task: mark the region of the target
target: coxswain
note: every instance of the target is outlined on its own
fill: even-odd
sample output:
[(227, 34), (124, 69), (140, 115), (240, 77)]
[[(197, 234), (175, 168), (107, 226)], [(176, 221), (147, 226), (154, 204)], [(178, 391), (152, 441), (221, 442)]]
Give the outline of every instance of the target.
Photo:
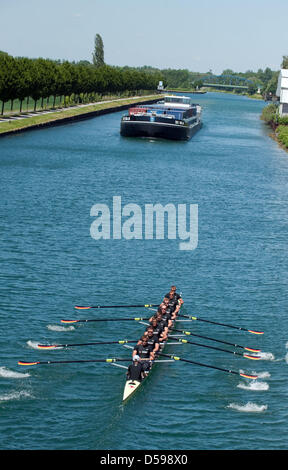
[(142, 364), (140, 360), (140, 358), (136, 353), (133, 357), (133, 361), (132, 364), (129, 365), (126, 375), (127, 376), (127, 380), (136, 380), (140, 382), (141, 382), (144, 377), (143, 365)]

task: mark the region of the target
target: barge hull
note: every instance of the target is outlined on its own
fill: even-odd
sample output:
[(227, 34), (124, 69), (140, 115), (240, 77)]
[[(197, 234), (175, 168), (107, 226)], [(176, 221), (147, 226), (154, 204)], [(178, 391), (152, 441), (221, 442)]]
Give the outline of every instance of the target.
[(189, 140), (194, 134), (197, 131), (201, 128), (202, 124), (203, 123), (199, 122), (192, 126), (184, 126), (166, 125), (162, 123), (149, 122), (121, 121), (121, 128), (120, 132), (122, 136), (129, 137), (141, 137), (160, 138), (172, 140)]

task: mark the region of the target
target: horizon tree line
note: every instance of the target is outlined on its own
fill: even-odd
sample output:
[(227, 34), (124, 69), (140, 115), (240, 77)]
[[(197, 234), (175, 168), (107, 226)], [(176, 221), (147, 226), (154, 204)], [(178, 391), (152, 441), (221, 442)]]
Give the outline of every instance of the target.
[[(96, 34), (94, 40), (94, 50), (92, 54), (92, 63), (86, 60), (75, 62), (64, 61), (40, 58), (33, 59), (25, 57), (14, 57), (5, 52), (0, 51), (0, 98), (2, 102), (1, 115), (3, 115), (5, 103), (11, 101), (11, 112), (13, 108), (13, 101), (20, 100), (20, 113), (25, 99), (29, 102), (30, 96), (34, 101), (34, 110), (36, 110), (37, 101), (41, 99), (41, 108), (45, 99), (53, 98), (53, 107), (55, 107), (57, 97), (65, 101), (68, 96), (69, 103), (88, 102), (90, 96), (109, 94), (134, 93), (151, 90), (156, 90), (160, 80), (164, 82), (164, 87), (177, 88), (201, 87), (203, 83), (203, 78), (213, 72), (209, 71), (205, 74), (198, 72), (192, 72), (187, 69), (161, 69), (149, 66), (135, 67), (106, 65), (104, 59), (104, 44), (100, 34)], [(275, 94), (279, 71), (273, 71), (267, 67), (264, 71), (260, 69), (256, 72), (250, 71), (237, 73), (230, 69), (223, 70), (222, 75), (238, 75), (253, 80), (247, 92), (252, 94), (257, 90), (257, 86), (262, 85), (262, 94), (266, 93)], [(288, 56), (283, 56), (281, 68), (288, 68)]]

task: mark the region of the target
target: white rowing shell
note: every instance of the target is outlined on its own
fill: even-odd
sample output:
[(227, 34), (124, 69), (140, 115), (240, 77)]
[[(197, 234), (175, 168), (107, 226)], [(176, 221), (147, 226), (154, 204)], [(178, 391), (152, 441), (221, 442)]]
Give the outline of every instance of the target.
[(136, 389), (140, 386), (141, 382), (136, 380), (127, 380), (125, 386), (123, 396), (123, 401), (125, 401), (130, 395), (134, 393)]

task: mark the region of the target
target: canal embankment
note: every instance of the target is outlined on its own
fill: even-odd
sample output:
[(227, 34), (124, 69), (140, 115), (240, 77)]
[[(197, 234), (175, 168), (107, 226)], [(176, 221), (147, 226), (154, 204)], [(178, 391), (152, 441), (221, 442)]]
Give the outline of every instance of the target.
[(278, 104), (273, 103), (268, 104), (263, 110), (261, 115), (261, 119), (272, 129), (270, 135), (284, 150), (288, 151), (288, 116), (282, 117), (279, 114)]
[(20, 115), (16, 118), (11, 118), (4, 121), (0, 122), (0, 137), (16, 134), (30, 130), (40, 129), (48, 127), (63, 125), (82, 120), (91, 118), (110, 113), (117, 112), (128, 109), (131, 105), (150, 104), (159, 100), (159, 94), (152, 94), (147, 96), (117, 99), (109, 101), (93, 103), (82, 106), (76, 106), (48, 112), (30, 115)]

